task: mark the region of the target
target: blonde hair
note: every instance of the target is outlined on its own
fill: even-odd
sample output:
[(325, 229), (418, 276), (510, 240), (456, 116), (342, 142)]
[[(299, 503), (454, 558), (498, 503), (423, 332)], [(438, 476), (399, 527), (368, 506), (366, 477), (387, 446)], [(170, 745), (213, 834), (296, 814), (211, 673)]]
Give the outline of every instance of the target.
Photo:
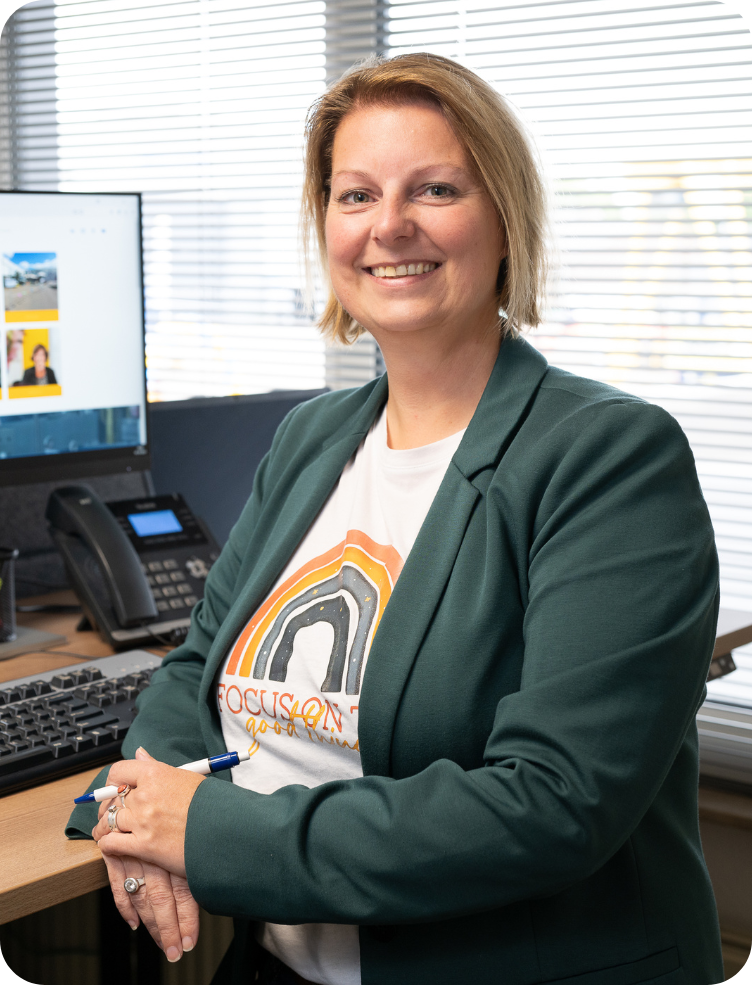
[[(501, 332), (515, 334), (525, 326), (534, 327), (540, 323), (547, 270), (547, 198), (545, 185), (532, 140), (504, 98), (472, 71), (442, 56), (418, 52), (388, 59), (374, 58), (347, 73), (311, 106), (306, 123), (305, 175), (301, 221), (306, 260), (314, 231), (324, 272), (327, 268), (325, 221), (330, 192), (333, 142), (343, 118), (358, 107), (377, 104), (406, 104), (428, 101), (438, 107), (468, 156), (496, 209), (509, 251), (500, 268), (497, 286)], [(364, 331), (340, 303), (329, 284), (329, 297), (318, 326), (331, 341), (352, 342)]]

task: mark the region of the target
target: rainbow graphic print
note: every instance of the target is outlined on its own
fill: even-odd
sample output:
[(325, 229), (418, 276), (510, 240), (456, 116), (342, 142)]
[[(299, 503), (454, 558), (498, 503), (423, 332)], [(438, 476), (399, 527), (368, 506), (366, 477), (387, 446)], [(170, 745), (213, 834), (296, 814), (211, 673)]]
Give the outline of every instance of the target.
[(254, 615), (236, 641), (228, 660), (224, 676), (286, 682), (296, 634), (303, 628), (322, 622), (330, 624), (333, 631), (332, 647), (321, 692), (343, 692), (348, 695), (359, 695), (365, 661), (380, 621), (403, 565), (402, 559), (394, 547), (378, 544), (360, 530), (349, 530), (344, 540), (335, 547), (308, 562), (276, 588)]

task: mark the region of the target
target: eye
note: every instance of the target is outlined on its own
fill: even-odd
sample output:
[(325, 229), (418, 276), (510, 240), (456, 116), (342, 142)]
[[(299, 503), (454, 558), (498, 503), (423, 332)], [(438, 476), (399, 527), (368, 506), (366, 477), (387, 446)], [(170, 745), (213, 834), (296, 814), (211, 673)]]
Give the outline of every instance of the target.
[(425, 185), (424, 193), (427, 197), (436, 199), (439, 198), (450, 198), (455, 194), (455, 190), (450, 186), (442, 184), (431, 184), (426, 186)]
[(338, 198), (338, 202), (345, 204), (356, 204), (354, 205), (366, 204), (370, 199), (368, 193), (362, 190), (353, 190), (345, 193)]

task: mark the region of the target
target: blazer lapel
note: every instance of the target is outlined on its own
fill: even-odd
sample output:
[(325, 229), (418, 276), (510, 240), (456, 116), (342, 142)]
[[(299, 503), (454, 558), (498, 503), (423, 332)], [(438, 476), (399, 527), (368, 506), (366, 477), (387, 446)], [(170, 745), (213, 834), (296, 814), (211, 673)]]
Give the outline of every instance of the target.
[(385, 610), (371, 648), (364, 676), (359, 716), (359, 741), (364, 774), (390, 775), (392, 734), (401, 696), (423, 639), (449, 578), (469, 520), (481, 494), (471, 480), (481, 472), (499, 461), (521, 422), (547, 369), (546, 359), (522, 339), (506, 339), (502, 345), (495, 365), (479, 404), (433, 502)]

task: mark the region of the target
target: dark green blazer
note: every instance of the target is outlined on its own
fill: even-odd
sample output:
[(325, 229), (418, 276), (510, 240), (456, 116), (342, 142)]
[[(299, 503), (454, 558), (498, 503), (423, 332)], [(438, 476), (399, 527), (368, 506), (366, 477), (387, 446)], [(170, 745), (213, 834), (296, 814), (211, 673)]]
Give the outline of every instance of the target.
[[(188, 880), (195, 898), (209, 911), (237, 917), (238, 943), (218, 979), (250, 983), (255, 946), (247, 930), (254, 920), (359, 924), (363, 985), (463, 985), (469, 983), (588, 985), (709, 985), (723, 980), (716, 911), (698, 832), (698, 757), (695, 721), (713, 646), (718, 604), (717, 563), (712, 530), (687, 442), (677, 423), (659, 407), (553, 368), (525, 341), (508, 339), (396, 585), (371, 648), (360, 699), (359, 732), (364, 778), (260, 795), (232, 785), (226, 772), (201, 783), (190, 806), (185, 846)], [(329, 393), (291, 411), (256, 476), (251, 498), (212, 572), (185, 644), (168, 656), (139, 701), (140, 713), (123, 747), (127, 756), (140, 744), (172, 765), (225, 750), (211, 683), (233, 640), (272, 587), (387, 398), (387, 379), (382, 378), (358, 390)], [(88, 835), (96, 812), (90, 807), (73, 812), (68, 835)]]

